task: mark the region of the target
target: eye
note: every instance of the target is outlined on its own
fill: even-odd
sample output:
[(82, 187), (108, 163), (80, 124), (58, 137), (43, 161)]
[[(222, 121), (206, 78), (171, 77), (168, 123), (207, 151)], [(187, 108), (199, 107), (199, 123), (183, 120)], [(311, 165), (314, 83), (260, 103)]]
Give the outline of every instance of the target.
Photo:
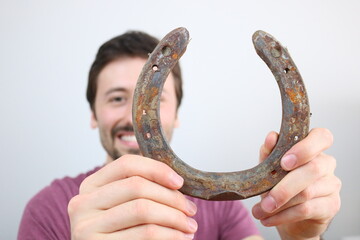
[(113, 105), (122, 105), (126, 103), (126, 98), (123, 96), (114, 96), (109, 98), (109, 103)]
[(121, 102), (125, 99), (123, 97), (117, 96), (118, 97), (114, 97), (109, 100), (112, 102)]

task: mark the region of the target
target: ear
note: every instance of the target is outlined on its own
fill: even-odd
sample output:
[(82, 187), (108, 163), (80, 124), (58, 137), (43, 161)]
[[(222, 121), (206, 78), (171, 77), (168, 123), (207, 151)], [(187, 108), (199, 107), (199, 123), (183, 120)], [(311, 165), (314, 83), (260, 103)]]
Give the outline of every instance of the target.
[(91, 120), (90, 125), (92, 129), (96, 129), (98, 126), (98, 125), (94, 111), (91, 111)]

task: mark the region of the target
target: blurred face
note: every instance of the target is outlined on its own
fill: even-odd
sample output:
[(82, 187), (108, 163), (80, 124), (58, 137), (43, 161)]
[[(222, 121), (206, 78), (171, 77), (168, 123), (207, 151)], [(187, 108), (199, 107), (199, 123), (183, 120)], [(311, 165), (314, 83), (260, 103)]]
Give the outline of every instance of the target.
[[(91, 124), (92, 128), (99, 128), (101, 142), (108, 154), (107, 161), (114, 160), (125, 154), (140, 154), (139, 148), (134, 133), (132, 121), (132, 105), (133, 95), (138, 77), (147, 59), (137, 57), (124, 57), (109, 63), (100, 73), (98, 77), (96, 98), (95, 99), (95, 113), (92, 111)], [(176, 105), (177, 103), (174, 84), (174, 80), (171, 74), (170, 74), (164, 85), (160, 105), (161, 110), (160, 114), (162, 126), (167, 139), (169, 142), (172, 136), (173, 129), (178, 126), (177, 112)]]

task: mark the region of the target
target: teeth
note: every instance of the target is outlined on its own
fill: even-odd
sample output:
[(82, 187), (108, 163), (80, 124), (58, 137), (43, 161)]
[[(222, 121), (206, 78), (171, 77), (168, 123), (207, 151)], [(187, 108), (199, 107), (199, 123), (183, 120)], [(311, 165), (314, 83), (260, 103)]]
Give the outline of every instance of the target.
[(136, 138), (135, 135), (123, 135), (122, 137), (121, 135), (121, 140), (131, 142), (136, 142)]

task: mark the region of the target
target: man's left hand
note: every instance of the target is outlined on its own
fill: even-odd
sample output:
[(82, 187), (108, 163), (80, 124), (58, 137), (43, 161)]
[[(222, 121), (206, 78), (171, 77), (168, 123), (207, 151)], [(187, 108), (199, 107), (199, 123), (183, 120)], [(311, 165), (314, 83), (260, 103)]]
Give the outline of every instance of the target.
[[(333, 218), (340, 208), (340, 195), (341, 181), (333, 174), (336, 167), (336, 162), (335, 158), (322, 152), (331, 146), (333, 142), (333, 136), (329, 130), (318, 128), (310, 131), (307, 137), (292, 147), (283, 157), (281, 161), (281, 167), (289, 172), (273, 189), (262, 195), (261, 201), (253, 207), (252, 212), (255, 218), (259, 219), (264, 226), (276, 226), (282, 239), (319, 239), (319, 237), (327, 228)], [(275, 145), (278, 137), (278, 133), (272, 132), (266, 138), (264, 145), (260, 148), (260, 161), (262, 161), (268, 156)]]

